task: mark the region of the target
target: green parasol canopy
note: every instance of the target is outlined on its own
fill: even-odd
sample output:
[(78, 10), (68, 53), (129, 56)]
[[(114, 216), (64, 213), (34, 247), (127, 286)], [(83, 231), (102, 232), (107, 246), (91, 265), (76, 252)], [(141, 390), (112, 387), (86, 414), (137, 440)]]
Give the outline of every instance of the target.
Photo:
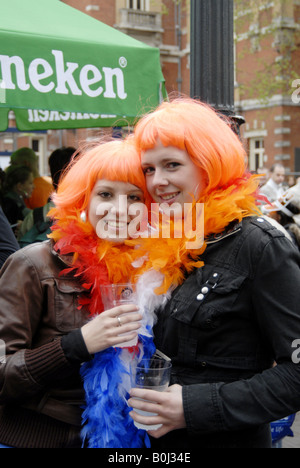
[(139, 116), (156, 107), (166, 94), (160, 63), (159, 50), (134, 39), (57, 0), (0, 0), (1, 13), (0, 18), (0, 131), (5, 131), (8, 126), (8, 111), (13, 110), (16, 117), (16, 123), (19, 130), (38, 130), (68, 128), (117, 126), (133, 124)]

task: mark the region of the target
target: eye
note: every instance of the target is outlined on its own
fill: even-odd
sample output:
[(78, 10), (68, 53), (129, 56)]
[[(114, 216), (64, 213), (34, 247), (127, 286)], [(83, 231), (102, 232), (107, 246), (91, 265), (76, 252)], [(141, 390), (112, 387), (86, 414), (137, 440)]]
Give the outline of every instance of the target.
[(98, 195), (99, 196), (102, 198), (106, 199), (111, 197), (113, 195), (109, 192), (99, 192)]
[(169, 169), (174, 169), (180, 166), (181, 164), (177, 162), (170, 162), (166, 164), (166, 167)]
[(144, 199), (142, 195), (132, 194), (130, 195), (128, 195), (128, 199), (131, 201), (136, 202), (143, 201)]
[(154, 168), (149, 166), (150, 167), (144, 167), (143, 170), (144, 174), (147, 175), (151, 175), (155, 170)]

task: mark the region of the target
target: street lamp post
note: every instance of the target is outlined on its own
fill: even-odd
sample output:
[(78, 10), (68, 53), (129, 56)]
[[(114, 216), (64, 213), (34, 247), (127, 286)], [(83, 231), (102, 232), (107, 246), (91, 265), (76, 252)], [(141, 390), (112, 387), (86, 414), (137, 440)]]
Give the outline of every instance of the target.
[(191, 55), (190, 78), (190, 93), (191, 97), (198, 99), (209, 104), (222, 114), (227, 116), (231, 119), (233, 128), (239, 135), (239, 127), (244, 122), (244, 118), (235, 114), (234, 103), (234, 58), (233, 27), (233, 0), (191, 0)]

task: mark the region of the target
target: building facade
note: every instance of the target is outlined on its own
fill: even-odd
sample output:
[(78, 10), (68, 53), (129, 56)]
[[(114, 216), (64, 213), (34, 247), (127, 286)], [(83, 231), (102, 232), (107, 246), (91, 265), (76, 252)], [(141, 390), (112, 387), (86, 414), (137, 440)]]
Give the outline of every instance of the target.
[[(300, 173), (300, 0), (235, 0), (235, 105), (237, 113), (244, 116), (245, 124), (241, 126), (241, 135), (248, 152), (250, 169), (254, 171), (262, 167), (269, 168), (275, 161), (285, 165), (287, 173)], [(162, 71), (166, 81), (167, 93), (179, 92), (189, 96), (190, 90), (190, 0), (92, 0), (61, 0), (65, 3), (151, 46), (159, 48), (160, 52)], [(5, 163), (3, 156), (7, 150), (7, 160), (12, 150), (22, 146), (31, 146), (39, 155), (41, 173), (48, 174), (47, 159), (53, 150), (61, 146), (78, 146), (82, 140), (89, 140), (111, 131), (110, 129), (50, 130), (42, 133), (24, 134), (13, 132), (0, 135), (0, 153), (2, 152), (2, 168)], [(13, 119), (9, 127), (13, 128), (14, 124)]]
[(280, 163), (284, 165), (287, 173), (297, 172), (300, 176), (300, 33), (300, 2), (296, 0), (275, 0), (271, 1), (261, 0), (252, 1), (236, 0), (235, 22), (236, 28), (236, 62), (235, 105), (239, 113), (243, 115), (246, 123), (241, 128), (241, 133), (247, 146), (249, 154), (249, 166), (252, 171), (262, 167), (270, 168), (273, 163)]

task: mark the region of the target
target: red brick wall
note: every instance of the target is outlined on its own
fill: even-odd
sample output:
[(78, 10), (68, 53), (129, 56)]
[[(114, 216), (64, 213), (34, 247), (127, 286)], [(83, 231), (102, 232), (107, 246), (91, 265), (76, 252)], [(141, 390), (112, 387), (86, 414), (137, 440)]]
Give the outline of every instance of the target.
[[(85, 13), (110, 26), (114, 25), (116, 17), (115, 5), (115, 1), (99, 0), (63, 0), (64, 3)], [(99, 6), (99, 10), (94, 10), (86, 11), (86, 6), (91, 5)]]
[[(166, 82), (166, 86), (168, 93), (179, 90), (178, 79), (181, 79), (181, 92), (184, 94), (189, 95), (190, 85), (190, 76), (187, 56), (184, 53), (178, 63), (167, 60), (163, 62), (162, 69)], [(176, 18), (175, 9), (177, 4), (172, 0), (164, 0), (165, 12), (162, 16), (162, 25), (164, 29), (163, 40), (163, 44), (175, 46), (179, 45), (179, 39), (177, 35), (177, 30), (175, 22)], [(181, 43), (181, 52), (188, 46), (188, 39), (187, 30), (189, 30), (189, 25), (190, 19), (187, 13), (187, 1), (183, 0), (177, 14), (180, 12)], [(180, 67), (180, 74), (178, 68), (178, 67)]]
[[(236, 72), (236, 79), (239, 86), (239, 100), (261, 100), (260, 108), (243, 112), (247, 125), (247, 130), (242, 126), (242, 135), (246, 131), (266, 129), (268, 135), (264, 138), (265, 150), (268, 160), (265, 164), (269, 168), (275, 161), (276, 156), (283, 155), (289, 155), (291, 159), (282, 159), (280, 162), (291, 171), (294, 171), (294, 156), (295, 148), (300, 146), (300, 105), (293, 105), (291, 93), (296, 89), (291, 86), (292, 79), (300, 78), (300, 32), (296, 33), (293, 39), (296, 47), (284, 47), (283, 43), (275, 42), (277, 31), (272, 30), (268, 35), (260, 33), (256, 38), (258, 47), (256, 51), (252, 49), (255, 42), (255, 35), (241, 41), (237, 41), (236, 48), (237, 65)], [(241, 16), (236, 23), (238, 33), (249, 33), (250, 22), (254, 23), (258, 20), (245, 16)], [(273, 8), (269, 8), (260, 12), (258, 23), (260, 28), (272, 24)], [(271, 98), (275, 95), (283, 95), (287, 105), (275, 107), (265, 107), (266, 102), (262, 98)], [(300, 6), (294, 5), (294, 21), (300, 23)], [(274, 120), (281, 115), (290, 116), (290, 120)], [(281, 128), (290, 129), (290, 133), (277, 133)], [(290, 146), (275, 146), (280, 142), (290, 142)], [(284, 69), (290, 57), (289, 70)], [(277, 80), (283, 76), (281, 83)], [(290, 30), (286, 29), (279, 33), (285, 32)], [(282, 55), (283, 60), (279, 61)]]

